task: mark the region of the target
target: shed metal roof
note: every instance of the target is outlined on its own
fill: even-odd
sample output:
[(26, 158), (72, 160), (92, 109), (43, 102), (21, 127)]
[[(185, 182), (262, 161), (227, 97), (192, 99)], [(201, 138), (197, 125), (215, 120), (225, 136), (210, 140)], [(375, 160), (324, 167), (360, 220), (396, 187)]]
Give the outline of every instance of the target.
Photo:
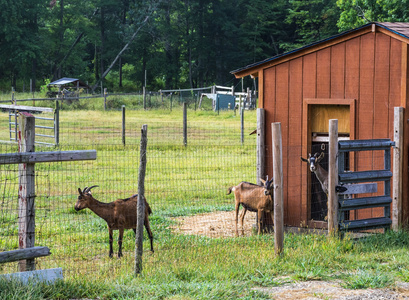
[(89, 86), (80, 80), (79, 79), (71, 78), (64, 77), (64, 78), (59, 79), (48, 84), (48, 86), (54, 86), (52, 85), (58, 86), (71, 85), (75, 87), (76, 87), (78, 81), (79, 83), (79, 87), (82, 88), (89, 88)]
[(293, 50), (285, 53), (280, 54), (264, 60), (257, 62), (235, 70), (230, 72), (239, 78), (248, 75), (256, 75), (252, 72), (261, 69), (265, 65), (269, 65), (275, 61), (288, 56), (296, 56), (303, 53), (307, 50), (316, 46), (327, 43), (334, 43), (338, 39), (348, 35), (356, 34), (366, 29), (371, 29), (374, 25), (385, 30), (385, 31), (398, 36), (403, 40), (409, 43), (409, 23), (399, 22), (394, 23), (390, 22), (372, 22), (374, 23), (369, 23), (357, 28), (347, 31), (341, 33), (330, 37)]

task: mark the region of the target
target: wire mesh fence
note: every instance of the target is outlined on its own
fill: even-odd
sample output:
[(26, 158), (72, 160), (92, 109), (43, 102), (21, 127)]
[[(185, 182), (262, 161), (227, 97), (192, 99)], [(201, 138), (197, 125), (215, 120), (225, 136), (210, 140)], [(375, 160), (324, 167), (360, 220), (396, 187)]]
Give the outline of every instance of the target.
[[(182, 111), (148, 111), (135, 110), (127, 113), (125, 144), (122, 138), (121, 115), (120, 111), (85, 110), (66, 111), (60, 115), (60, 143), (58, 147), (36, 146), (36, 152), (59, 150), (97, 150), (97, 160), (36, 163), (35, 168), (35, 246), (49, 246), (52, 256), (36, 259), (36, 269), (62, 267), (67, 277), (87, 276), (92, 271), (95, 277), (102, 278), (133, 273), (135, 242), (134, 231), (125, 229), (122, 247), (123, 257), (118, 260), (118, 231), (114, 231), (113, 242), (114, 259), (109, 258), (109, 236), (106, 222), (98, 210), (85, 209), (77, 211), (74, 207), (80, 194), (78, 189), (98, 185), (92, 189), (92, 197), (104, 203), (128, 198), (137, 193), (141, 124), (148, 124), (147, 172), (145, 182), (145, 196), (153, 212), (149, 218), (154, 237), (153, 246), (156, 254), (149, 255), (149, 240), (145, 231), (144, 244), (144, 264), (146, 269), (152, 269), (164, 265), (170, 269), (172, 264), (212, 258), (216, 259), (234, 255), (235, 251), (269, 249), (274, 253), (274, 243), (272, 235), (266, 235), (260, 238), (255, 237), (256, 213), (248, 212), (244, 220), (244, 230), (239, 233), (247, 238), (236, 238), (234, 203), (234, 195), (226, 195), (227, 188), (243, 181), (256, 182), (256, 135), (247, 135), (256, 128), (255, 111), (246, 111), (245, 127), (246, 137), (242, 143), (240, 118), (229, 112), (207, 114), (188, 112), (188, 144), (184, 146)], [(301, 168), (309, 168), (298, 159), (286, 165), (285, 185), (286, 203), (285, 220), (290, 221), (301, 214), (300, 190), (308, 191), (308, 214), (310, 219), (325, 222), (327, 214), (327, 199), (313, 173), (308, 172), (309, 179), (304, 182), (299, 175)], [(18, 202), (19, 177), (18, 164), (0, 165), (0, 251), (19, 249), (18, 229), (20, 220)], [(380, 151), (352, 153), (348, 165), (352, 170), (369, 170), (381, 168), (384, 156)], [(368, 215), (376, 217), (383, 213), (378, 209), (367, 209), (354, 212), (347, 218), (357, 218)], [(0, 273), (11, 273), (19, 270), (18, 263), (0, 264)], [(0, 143), (0, 153), (18, 152), (18, 145), (11, 143)], [(283, 153), (295, 153), (301, 156), (302, 147), (292, 142), (293, 146), (283, 146)], [(8, 130), (8, 113), (2, 112), (0, 116), (0, 130), (2, 134)], [(320, 143), (318, 151), (325, 149)], [(384, 188), (379, 183), (378, 192)]]
[[(234, 197), (226, 195), (227, 188), (243, 180), (251, 182), (256, 182), (256, 137), (251, 135), (241, 144), (240, 122), (229, 115), (212, 122), (197, 120), (188, 121), (188, 146), (183, 145), (183, 126), (181, 121), (175, 121), (170, 117), (163, 121), (155, 120), (162, 118), (162, 114), (156, 114), (151, 120), (135, 121), (130, 117), (126, 124), (126, 144), (122, 144), (121, 112), (110, 112), (107, 116), (102, 112), (77, 111), (68, 115), (61, 114), (59, 147), (46, 147), (36, 144), (36, 152), (60, 150), (97, 150), (97, 161), (35, 163), (35, 194), (35, 246), (49, 246), (52, 256), (36, 259), (36, 269), (62, 267), (66, 276), (83, 276), (92, 271), (97, 271), (99, 277), (117, 273), (132, 273), (135, 246), (134, 231), (125, 229), (123, 240), (123, 258), (108, 259), (109, 237), (106, 222), (89, 209), (77, 211), (73, 208), (79, 195), (79, 189), (83, 190), (86, 186), (99, 185), (92, 190), (93, 197), (102, 202), (110, 202), (116, 199), (126, 199), (137, 193), (139, 158), (140, 129), (143, 123), (148, 124), (147, 172), (145, 182), (145, 196), (153, 212), (150, 219), (156, 253), (167, 251), (176, 256), (182, 255), (185, 248), (183, 240), (188, 244), (213, 238), (223, 245), (220, 239), (234, 236)], [(18, 228), (20, 220), (18, 202), (19, 176), (17, 164), (0, 165), (1, 212), (0, 217), (0, 252), (19, 248)], [(0, 153), (18, 152), (18, 145), (10, 143), (0, 143)], [(18, 272), (18, 263), (0, 264), (0, 273)], [(146, 255), (146, 265), (160, 263), (161, 255)], [(255, 222), (254, 215), (246, 218), (248, 235)], [(113, 249), (116, 257), (118, 250), (118, 231), (114, 231)], [(7, 113), (1, 113), (1, 130), (7, 127)], [(256, 125), (253, 117), (246, 123), (249, 133)], [(145, 232), (144, 250), (149, 253), (149, 239)], [(138, 115), (144, 120), (143, 112), (135, 111), (129, 115)]]

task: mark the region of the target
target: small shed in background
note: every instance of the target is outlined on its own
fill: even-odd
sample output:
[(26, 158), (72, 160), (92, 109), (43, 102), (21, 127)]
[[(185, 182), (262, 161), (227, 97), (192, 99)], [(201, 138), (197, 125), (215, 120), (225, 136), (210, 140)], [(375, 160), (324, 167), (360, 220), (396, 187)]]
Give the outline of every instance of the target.
[[(313, 199), (313, 178), (306, 164), (301, 163), (300, 156), (306, 157), (310, 153), (325, 151), (328, 140), (328, 119), (339, 119), (340, 139), (369, 139), (388, 138), (394, 140), (394, 107), (404, 107), (404, 121), (409, 119), (408, 107), (409, 103), (409, 23), (370, 23), (363, 26), (289, 52), (247, 66), (231, 72), (238, 78), (250, 75), (258, 78), (259, 92), (258, 107), (265, 109), (265, 174), (272, 175), (271, 123), (280, 121), (282, 126), (283, 148), (284, 208), (285, 224), (291, 226), (326, 227), (325, 213), (317, 212), (315, 206), (320, 199)], [(402, 156), (403, 179), (402, 208), (403, 223), (407, 225), (409, 214), (408, 150), (409, 138), (408, 123), (404, 122), (404, 136)], [(351, 170), (359, 171), (370, 168), (380, 168), (384, 164), (374, 155), (355, 155), (350, 162)], [(354, 212), (357, 219), (379, 217), (384, 211), (377, 209), (364, 209)]]
[[(69, 78), (65, 77), (60, 79), (59, 79), (48, 84), (47, 86), (49, 91), (47, 94), (51, 97), (53, 97), (61, 93), (61, 91), (65, 91), (70, 94), (71, 93), (75, 92), (79, 93), (79, 89), (84, 89), (88, 91), (90, 88), (87, 84), (78, 79), (74, 78)], [(53, 86), (57, 90), (52, 91)]]

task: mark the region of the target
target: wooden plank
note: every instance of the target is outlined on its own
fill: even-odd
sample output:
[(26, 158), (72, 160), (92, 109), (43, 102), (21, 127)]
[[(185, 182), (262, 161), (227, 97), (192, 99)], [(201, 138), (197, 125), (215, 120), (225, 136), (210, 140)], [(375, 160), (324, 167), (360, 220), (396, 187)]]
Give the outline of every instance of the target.
[(317, 80), (317, 94), (317, 98), (327, 98), (327, 99), (331, 97), (331, 48), (327, 48), (321, 50), (317, 52)]
[(355, 194), (372, 193), (376, 193), (377, 191), (377, 183), (365, 183), (361, 184), (346, 184), (341, 187), (348, 189), (344, 191), (337, 193), (340, 195), (351, 195)]
[(47, 256), (51, 254), (50, 249), (47, 247), (33, 247), (31, 248), (22, 249), (14, 250), (10, 251), (0, 252), (0, 263), (4, 263), (11, 262), (28, 259), (34, 259), (32, 258)]
[(16, 105), (2, 105), (4, 104), (0, 105), (0, 109), (5, 109), (23, 111), (29, 111), (46, 112), (54, 112), (54, 110), (53, 108), (41, 107), (28, 106)]
[(389, 206), (392, 202), (392, 198), (387, 196), (379, 196), (375, 197), (365, 197), (361, 198), (343, 199), (339, 200), (340, 210), (341, 211), (346, 211), (366, 208), (371, 207)]
[[(276, 67), (264, 70), (264, 95), (269, 95), (264, 97), (264, 107), (266, 112), (265, 115), (265, 120), (266, 124), (270, 124), (276, 121), (275, 119), (276, 107)], [(271, 126), (266, 126), (265, 129), (266, 156), (266, 174), (272, 174), (273, 170), (272, 169), (272, 151), (271, 144), (272, 142), (271, 137), (272, 135), (271, 130)], [(268, 99), (268, 101), (265, 100)]]
[[(302, 137), (301, 139), (302, 143), (301, 156), (306, 157), (311, 150), (311, 135), (308, 118), (308, 103), (305, 99), (316, 99), (317, 73), (316, 74), (317, 53), (311, 53), (303, 58), (303, 95), (302, 120)], [(307, 226), (308, 220), (310, 217), (310, 206), (308, 205), (310, 192), (309, 193), (310, 186), (309, 184), (310, 172), (306, 166), (301, 165), (302, 178), (301, 187), (301, 222), (302, 226)]]
[(401, 107), (395, 107), (394, 128), (394, 140), (396, 145), (393, 150), (393, 191), (392, 218), (393, 222), (392, 226), (395, 231), (399, 230), (402, 226), (402, 183), (403, 161), (402, 157), (403, 151), (402, 151), (404, 139), (403, 138), (404, 109)]
[(288, 155), (288, 164), (287, 173), (285, 179), (287, 183), (287, 208), (284, 213), (288, 225), (293, 226), (299, 226), (301, 217), (301, 205), (300, 198), (302, 194), (302, 162), (299, 157), (302, 156), (302, 118), (300, 117), (302, 114), (302, 104), (303, 72), (303, 60), (300, 58), (290, 62), (289, 85), (291, 87), (289, 90), (289, 108), (288, 131), (288, 152), (283, 155)]
[[(18, 216), (18, 232), (19, 248), (21, 249), (34, 247), (35, 243), (35, 208), (34, 204), (35, 196), (35, 174), (34, 169), (35, 165), (32, 163), (22, 163), (18, 165), (19, 180), (18, 197), (19, 201)], [(20, 152), (34, 152), (35, 148), (35, 118), (30, 114), (24, 112), (19, 114), (18, 119), (18, 148)], [(19, 262), (19, 267), (20, 271), (30, 271), (35, 269), (35, 263), (34, 259), (27, 259)]]
[[(283, 153), (289, 153), (288, 145), (289, 139), (289, 81), (290, 63), (284, 63), (284, 64), (277, 66), (276, 79), (276, 108), (275, 122), (281, 122), (281, 127), (282, 143)], [(284, 204), (285, 210), (289, 209), (288, 208), (288, 182), (284, 180), (283, 184)], [(284, 178), (287, 178), (288, 174), (288, 155), (283, 155), (283, 166)], [(287, 225), (288, 220), (285, 218), (285, 222)]]
[(55, 268), (53, 269), (49, 269), (32, 271), (15, 273), (9, 274), (0, 275), (1, 277), (6, 279), (9, 280), (18, 280), (25, 284), (34, 282), (53, 283), (58, 280), (63, 280), (63, 275), (62, 268)]
[(377, 170), (375, 171), (368, 171), (348, 172), (339, 174), (339, 180), (341, 183), (345, 183), (364, 182), (382, 181), (390, 179), (393, 175), (391, 171), (387, 170)]
[[(359, 95), (357, 103), (356, 139), (373, 139), (374, 111), (374, 89), (375, 55), (375, 33), (371, 32), (363, 35), (360, 38), (360, 63), (359, 86)], [(355, 171), (373, 169), (373, 162), (372, 153), (365, 153), (359, 152), (355, 154)], [(371, 217), (371, 210), (360, 210), (349, 217), (357, 219)]]
[(331, 90), (330, 88), (331, 98), (345, 98), (345, 43), (341, 43), (331, 47), (330, 78)]
[(264, 179), (266, 175), (265, 170), (265, 115), (265, 110), (262, 108), (258, 108), (257, 111), (257, 162), (256, 160), (257, 168), (256, 166), (257, 172), (257, 184), (261, 185), (261, 183), (260, 178)]
[(360, 37), (352, 39), (346, 42), (346, 52), (345, 57), (346, 55), (345, 64), (345, 98), (359, 99), (359, 86), (360, 64)]
[(75, 151), (62, 151), (40, 152), (34, 152), (12, 153), (0, 154), (0, 165), (7, 164), (35, 163), (46, 162), (72, 161), (87, 160), (96, 160), (96, 150), (77, 150)]

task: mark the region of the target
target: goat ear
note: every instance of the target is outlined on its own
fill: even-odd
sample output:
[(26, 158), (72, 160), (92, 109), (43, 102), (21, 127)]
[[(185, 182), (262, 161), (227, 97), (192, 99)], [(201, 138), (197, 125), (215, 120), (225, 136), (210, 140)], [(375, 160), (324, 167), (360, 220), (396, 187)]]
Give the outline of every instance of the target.
[(300, 157), (303, 162), (308, 162), (308, 160), (302, 157)]
[(266, 181), (264, 179), (260, 178), (260, 181), (262, 185), (264, 185)]
[(78, 191), (80, 195), (83, 195), (83, 193), (81, 189), (79, 188), (78, 187)]

